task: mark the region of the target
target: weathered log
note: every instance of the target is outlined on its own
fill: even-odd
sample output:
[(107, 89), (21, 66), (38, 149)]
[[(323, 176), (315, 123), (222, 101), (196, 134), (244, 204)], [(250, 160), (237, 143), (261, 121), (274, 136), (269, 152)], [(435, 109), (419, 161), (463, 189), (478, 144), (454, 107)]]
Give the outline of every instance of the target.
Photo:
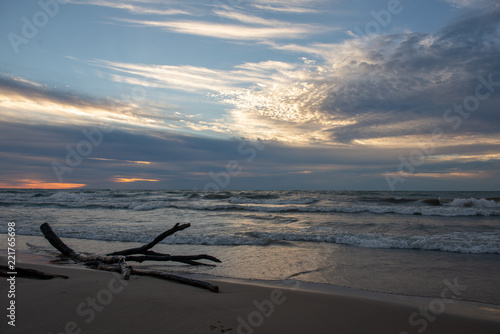
[[(204, 259), (216, 262), (222, 262), (214, 257), (206, 254), (191, 256), (173, 256), (166, 254), (162, 254), (151, 251), (149, 249), (171, 234), (184, 229), (190, 226), (190, 224), (176, 225), (171, 229), (161, 234), (151, 242), (141, 247), (113, 253), (106, 255), (85, 254), (76, 252), (64, 243), (51, 228), (48, 223), (44, 223), (39, 227), (47, 240), (64, 255), (76, 261), (83, 262), (97, 268), (95, 269), (121, 272), (125, 280), (128, 280), (131, 274), (152, 276), (170, 280), (207, 289), (214, 292), (218, 292), (218, 287), (210, 283), (191, 279), (158, 271), (142, 270), (136, 270), (126, 264), (126, 261), (142, 262), (147, 260), (154, 261), (173, 261), (196, 265), (207, 265), (196, 261)], [(135, 251), (139, 251), (141, 255), (133, 255)], [(109, 266), (117, 263), (120, 267)]]
[[(209, 290), (213, 292), (219, 292), (219, 287), (211, 283), (199, 280), (184, 277), (159, 271), (138, 269), (131, 268), (131, 275), (150, 276), (172, 281), (197, 287)], [(120, 273), (120, 268), (110, 265), (103, 264), (95, 261), (93, 262), (86, 263), (86, 265), (96, 269), (101, 270), (115, 272)]]
[(125, 262), (125, 256), (111, 256), (89, 255), (81, 253), (76, 252), (71, 248), (64, 243), (52, 229), (48, 223), (45, 223), (40, 226), (40, 228), (45, 237), (49, 242), (53, 246), (61, 252), (65, 256), (77, 261), (86, 262), (98, 261), (104, 263), (111, 264), (118, 263), (120, 266), (122, 275), (124, 280), (128, 280), (130, 275), (130, 268)]
[(197, 262), (194, 260), (200, 260), (204, 259), (209, 260), (215, 262), (221, 263), (220, 260), (212, 256), (204, 254), (200, 255), (188, 256), (173, 256), (166, 254), (160, 254), (156, 255), (129, 255), (125, 256), (125, 260), (128, 261), (138, 262), (141, 263), (145, 261), (172, 261), (185, 263), (193, 265), (208, 265), (204, 263)]
[(45, 223), (40, 226), (40, 228), (45, 237), (53, 247), (60, 251), (63, 255), (71, 257), (75, 254), (75, 251), (69, 247), (54, 233), (52, 229), (48, 223)]
[(203, 281), (184, 277), (163, 272), (150, 270), (146, 270), (132, 269), (132, 273), (136, 275), (147, 276), (151, 276), (163, 279), (175, 281), (180, 283), (194, 286), (202, 288), (207, 289), (213, 292), (219, 292), (219, 286)]
[(62, 255), (69, 257), (75, 260), (84, 262), (91, 261), (100, 261), (105, 263), (110, 264), (118, 263), (124, 256), (111, 256), (89, 255), (85, 254), (76, 252), (73, 249), (66, 245), (52, 229), (48, 223), (45, 223), (40, 226), (40, 228), (45, 237), (53, 247), (60, 251)]
[[(59, 278), (68, 279), (68, 276), (48, 273), (33, 269), (24, 268), (16, 267), (15, 270), (15, 276), (23, 278), (36, 279), (46, 280), (54, 278)], [(0, 276), (4, 277), (8, 277), (12, 276), (11, 271), (13, 270), (9, 270), (8, 266), (0, 265)]]

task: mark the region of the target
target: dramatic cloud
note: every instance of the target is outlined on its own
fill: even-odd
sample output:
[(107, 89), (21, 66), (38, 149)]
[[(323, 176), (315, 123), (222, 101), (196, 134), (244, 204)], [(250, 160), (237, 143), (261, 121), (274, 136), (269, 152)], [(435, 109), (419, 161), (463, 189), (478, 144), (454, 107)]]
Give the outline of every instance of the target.
[[(494, 124), (499, 118), (494, 105), (499, 98), (500, 63), (498, 59), (500, 10), (489, 13), (466, 17), (445, 27), (437, 34), (409, 33), (351, 39), (339, 44), (314, 44), (307, 46), (281, 45), (270, 43), (270, 47), (308, 54), (317, 60), (302, 57), (302, 63), (290, 63), (271, 61), (256, 63), (245, 63), (228, 70), (189, 66), (153, 65), (95, 61), (94, 64), (120, 74), (111, 74), (114, 81), (147, 86), (206, 93), (231, 107), (228, 115), (216, 121), (200, 123), (185, 122), (189, 128), (210, 130), (257, 139), (275, 140), (298, 144), (333, 145), (357, 144), (386, 146), (396, 140), (402, 147), (410, 147), (430, 136), (436, 128), (443, 128), (449, 135), (439, 141), (441, 146), (449, 145), (460, 135), (463, 144), (477, 140), (478, 132), (488, 142), (499, 131)], [(269, 21), (235, 12), (217, 12), (233, 19), (267, 25)], [(476, 87), (488, 82), (495, 87), (483, 87), (480, 93), (487, 98), (475, 99)], [(456, 104), (473, 103), (481, 104), (454, 108)], [(472, 107), (481, 111), (467, 112)]]
[[(456, 187), (481, 186), (494, 188), (500, 168), (499, 106), (500, 102), (500, 9), (497, 1), (444, 0), (438, 12), (455, 18), (441, 29), (429, 34), (423, 18), (402, 26), (400, 21), (412, 16), (410, 7), (393, 18), (386, 35), (373, 34), (360, 38), (353, 33), (345, 35), (347, 28), (371, 18), (370, 9), (359, 2), (340, 2), (316, 0), (184, 1), (138, 0), (122, 2), (113, 0), (71, 1), (64, 11), (22, 44), (17, 58), (4, 52), (6, 62), (1, 71), (12, 75), (0, 75), (0, 153), (1, 168), (0, 187), (70, 187), (203, 188), (237, 162), (241, 170), (231, 178), (230, 188), (387, 189), (386, 175), (409, 181), (397, 189), (437, 188), (437, 179), (454, 187), (458, 180), (470, 180)], [(23, 34), (17, 14), (26, 16), (21, 5), (6, 26)], [(417, 13), (433, 6), (413, 1)], [(442, 18), (436, 14), (430, 26), (442, 25)], [(65, 25), (74, 19), (87, 26)], [(111, 125), (107, 133), (99, 129), (104, 124)], [(341, 17), (340, 12), (354, 14)]]
[[(333, 142), (349, 143), (358, 140), (371, 140), (380, 138), (419, 135), (430, 135), (435, 128), (440, 127), (450, 130), (460, 127), (461, 135), (469, 133), (495, 134), (499, 131), (492, 120), (498, 121), (499, 117), (495, 105), (500, 95), (500, 62), (498, 58), (500, 43), (500, 10), (484, 15), (470, 17), (448, 25), (436, 34), (411, 33), (353, 39), (340, 44), (320, 44), (309, 46), (314, 53), (321, 56), (322, 62), (307, 61), (304, 66), (280, 73), (282, 77), (274, 85), (269, 86), (256, 82), (252, 88), (223, 92), (219, 95), (222, 101), (235, 107), (233, 115), (260, 115), (261, 123), (268, 119), (269, 137), (276, 136), (276, 121), (286, 122), (288, 129), (300, 130), (298, 125), (305, 125), (304, 132), (328, 134)], [(447, 112), (453, 105), (468, 103), (461, 114)], [(475, 96), (479, 84), (483, 84), (481, 92), (484, 96), (480, 102)], [(470, 113), (466, 109), (476, 109), (480, 108), (480, 112)], [(490, 82), (489, 92), (484, 82)], [(256, 130), (247, 128), (249, 134)], [(245, 118), (242, 123), (248, 124)]]

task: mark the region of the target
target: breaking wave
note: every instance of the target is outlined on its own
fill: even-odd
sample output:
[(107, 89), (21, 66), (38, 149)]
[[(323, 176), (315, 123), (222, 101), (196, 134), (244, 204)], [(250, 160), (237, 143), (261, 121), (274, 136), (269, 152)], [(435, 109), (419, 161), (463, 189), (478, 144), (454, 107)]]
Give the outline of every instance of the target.
[(500, 208), (500, 201), (497, 200), (499, 199), (488, 199), (480, 198), (482, 199), (468, 198), (456, 198), (458, 199), (454, 199), (450, 202), (443, 205), (455, 207), (472, 208)]
[(163, 209), (177, 209), (219, 211), (239, 211), (280, 213), (287, 212), (330, 213), (366, 213), (454, 217), (463, 216), (500, 216), (500, 198), (485, 198), (463, 197), (451, 198), (422, 196), (420, 193), (412, 196), (388, 197), (381, 193), (360, 196), (346, 195), (339, 195), (334, 192), (238, 192), (234, 191), (210, 192), (178, 191), (121, 191), (103, 190), (96, 191), (0, 191), (0, 206), (7, 206), (17, 205), (26, 206), (40, 206), (88, 209), (114, 209), (140, 211), (147, 211)]
[[(187, 233), (173, 235), (161, 242), (165, 244), (188, 245), (244, 246), (264, 246), (276, 244), (287, 244), (291, 242), (332, 243), (366, 248), (387, 249), (404, 249), (451, 252), (467, 254), (500, 254), (500, 234), (495, 232), (455, 232), (427, 235), (416, 235), (377, 233), (330, 232), (279, 232), (251, 231), (242, 233), (231, 234), (210, 232), (193, 234)], [(64, 228), (60, 226), (57, 234), (64, 238), (75, 238), (92, 240), (145, 243), (151, 241), (151, 232), (137, 230), (131, 233), (110, 228), (105, 228), (97, 232), (91, 229), (79, 229), (68, 226)], [(31, 235), (40, 235), (39, 230), (35, 227), (25, 227), (19, 226), (18, 234)], [(6, 233), (1, 227), (0, 233)]]

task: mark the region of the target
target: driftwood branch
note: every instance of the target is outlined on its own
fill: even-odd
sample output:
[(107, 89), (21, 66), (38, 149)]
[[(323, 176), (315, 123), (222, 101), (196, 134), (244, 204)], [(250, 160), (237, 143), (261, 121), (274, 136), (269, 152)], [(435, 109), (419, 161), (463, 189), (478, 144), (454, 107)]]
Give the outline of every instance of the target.
[(197, 262), (195, 260), (204, 260), (202, 259), (209, 260), (215, 262), (221, 263), (220, 260), (212, 256), (203, 254), (204, 255), (186, 256), (175, 256), (159, 254), (157, 255), (131, 255), (125, 256), (125, 260), (128, 261), (138, 262), (141, 263), (145, 261), (172, 261), (186, 263), (194, 265), (207, 265), (203, 263)]
[[(213, 292), (219, 292), (218, 286), (204, 281), (188, 278), (176, 275), (158, 271), (150, 270), (143, 270), (131, 268), (131, 274), (141, 276), (150, 276), (173, 281), (201, 288), (207, 289)], [(121, 269), (114, 266), (104, 264), (97, 262), (92, 262), (90, 263), (86, 263), (86, 265), (94, 268), (100, 270), (115, 272), (119, 273)]]
[(141, 263), (145, 261), (172, 261), (184, 263), (192, 265), (208, 265), (204, 263), (198, 262), (196, 260), (207, 260), (219, 263), (221, 263), (220, 260), (212, 256), (204, 254), (192, 256), (172, 256), (169, 254), (158, 253), (150, 250), (150, 249), (169, 236), (179, 231), (181, 231), (191, 226), (189, 223), (180, 225), (178, 222), (175, 226), (159, 235), (151, 242), (140, 247), (119, 251), (107, 254), (109, 256), (125, 256), (125, 260)]
[[(190, 224), (185, 224), (181, 225), (177, 224), (171, 229), (161, 234), (151, 242), (141, 247), (116, 252), (105, 255), (86, 254), (76, 252), (68, 246), (57, 236), (48, 223), (43, 223), (40, 228), (47, 240), (64, 255), (82, 262), (86, 262), (99, 261), (108, 264), (115, 264), (120, 262), (121, 260), (137, 262), (141, 263), (145, 261), (170, 261), (186, 263), (196, 265), (207, 265), (194, 261), (201, 260), (207, 260), (219, 263), (222, 262), (218, 259), (207, 254), (188, 256), (174, 256), (158, 253), (148, 250), (152, 247), (168, 236), (176, 232), (184, 229), (190, 226)], [(145, 254), (140, 256), (132, 254)]]
[(40, 228), (45, 237), (53, 247), (54, 247), (58, 250), (64, 255), (70, 257), (72, 257), (75, 253), (75, 251), (69, 247), (59, 238), (57, 234), (54, 233), (52, 229), (48, 223), (45, 223), (40, 226)]
[[(185, 229), (191, 226), (189, 223), (180, 225), (178, 222), (175, 226), (159, 235), (151, 242), (141, 247), (120, 251), (108, 254), (109, 255), (130, 255), (135, 254), (154, 255), (152, 254), (148, 254), (149, 250), (150, 249), (167, 237), (177, 232)], [(161, 255), (160, 253), (155, 255)]]
[(220, 260), (212, 256), (206, 254), (190, 256), (172, 256), (168, 254), (162, 254), (148, 250), (168, 236), (189, 227), (191, 224), (177, 224), (172, 228), (164, 232), (158, 236), (151, 242), (141, 247), (112, 253), (106, 255), (86, 254), (77, 252), (72, 249), (63, 242), (52, 229), (48, 223), (44, 223), (39, 227), (49, 243), (64, 255), (76, 261), (83, 262), (97, 269), (111, 271), (120, 272), (125, 280), (128, 280), (131, 274), (156, 277), (174, 281), (207, 289), (214, 292), (218, 292), (218, 287), (210, 283), (192, 279), (157, 271), (133, 269), (131, 266), (127, 265), (126, 261), (142, 262), (145, 261), (174, 261), (194, 265), (207, 265), (196, 260), (207, 260), (220, 263)]
[[(32, 269), (16, 267), (15, 272), (17, 277), (46, 280), (54, 278), (59, 278), (68, 279), (68, 276), (48, 273)], [(7, 267), (9, 266), (0, 265), (0, 276), (4, 277), (8, 277), (13, 276), (8, 272), (13, 272)]]

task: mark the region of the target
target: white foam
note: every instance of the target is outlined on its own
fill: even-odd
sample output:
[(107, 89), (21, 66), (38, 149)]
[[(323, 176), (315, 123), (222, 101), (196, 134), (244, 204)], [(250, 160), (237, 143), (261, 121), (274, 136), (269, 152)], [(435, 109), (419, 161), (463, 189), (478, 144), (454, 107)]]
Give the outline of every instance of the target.
[(471, 208), (469, 207), (478, 208), (500, 208), (500, 202), (497, 202), (493, 200), (488, 200), (483, 198), (479, 199), (471, 198), (458, 198), (448, 203), (444, 204), (445, 206), (460, 207)]
[(377, 214), (395, 213), (405, 215), (443, 216), (449, 217), (460, 216), (491, 216), (500, 215), (500, 210), (495, 209), (460, 207), (443, 207), (401, 206), (365, 205), (357, 205), (319, 206), (315, 205), (309, 206), (287, 205), (272, 205), (219, 204), (215, 205), (197, 205), (190, 208), (201, 210), (209, 210), (213, 211), (220, 210), (239, 210), (259, 212), (307, 212), (358, 213), (367, 212)]

